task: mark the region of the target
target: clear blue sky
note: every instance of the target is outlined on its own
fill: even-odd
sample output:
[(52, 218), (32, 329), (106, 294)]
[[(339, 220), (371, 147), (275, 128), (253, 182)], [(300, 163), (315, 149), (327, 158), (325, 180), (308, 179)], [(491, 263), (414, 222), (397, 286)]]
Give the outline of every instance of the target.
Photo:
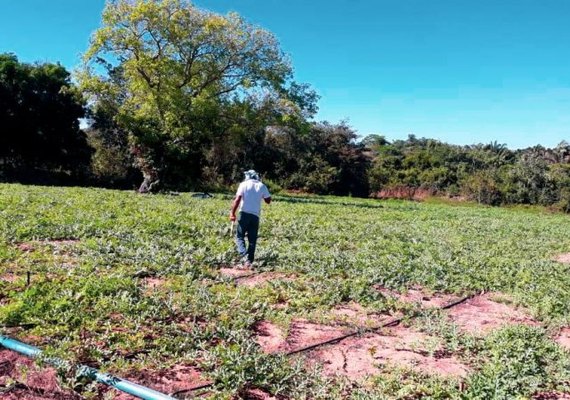
[[(310, 83), (321, 95), (318, 118), (336, 122), (345, 118), (362, 135), (379, 132), (391, 139), (404, 138), (410, 133), (458, 144), (485, 143), (495, 140), (512, 148), (517, 148), (540, 144), (551, 147), (563, 140), (570, 140), (570, 0), (195, 0), (198, 6), (222, 13), (232, 10), (275, 34), (292, 60), (297, 81)], [(78, 64), (80, 54), (86, 49), (90, 33), (99, 26), (104, 0), (0, 0), (0, 52), (13, 52), (23, 61), (59, 61), (69, 69)]]

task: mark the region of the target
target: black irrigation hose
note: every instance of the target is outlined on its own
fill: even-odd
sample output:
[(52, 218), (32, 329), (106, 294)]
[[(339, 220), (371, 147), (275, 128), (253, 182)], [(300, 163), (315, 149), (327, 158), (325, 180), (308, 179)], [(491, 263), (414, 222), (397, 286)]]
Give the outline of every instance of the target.
[(192, 388), (179, 390), (175, 392), (170, 394), (170, 395), (174, 397), (185, 393), (199, 391), (197, 390), (207, 389), (213, 386), (213, 383), (207, 383)]
[(24, 323), (20, 324), (0, 325), (0, 329), (10, 329), (17, 328), (28, 329), (33, 328), (39, 325), (39, 323)]
[[(397, 326), (404, 320), (404, 316), (374, 327), (367, 328), (348, 333), (341, 336), (311, 345), (285, 353), (286, 357), (292, 355), (312, 350), (325, 345), (337, 343), (345, 339), (359, 335), (368, 333), (372, 333), (384, 328)], [(456, 306), (472, 298), (475, 295), (469, 295), (439, 308), (439, 310), (445, 310)], [(414, 318), (418, 316), (420, 312), (416, 312), (408, 318)]]
[(13, 382), (6, 385), (0, 385), (0, 394), (3, 393), (7, 393), (17, 389), (22, 389), (27, 390), (31, 389), (26, 385), (20, 382), (15, 381), (17, 382)]
[(232, 277), (230, 280), (235, 282), (239, 280), (252, 277), (258, 275), (259, 275), (263, 272), (256, 271), (249, 274)]
[[(384, 328), (398, 326), (405, 318), (401, 317), (375, 327), (360, 330), (342, 335), (338, 337), (321, 342), (298, 349), (290, 351), (284, 354), (286, 357), (312, 350), (316, 348), (330, 344), (334, 344), (348, 338), (367, 333), (372, 333)], [(463, 303), (474, 297), (476, 294), (471, 294), (466, 296), (436, 309), (440, 310), (447, 310)], [(208, 388), (212, 387), (214, 383), (208, 383), (193, 388), (180, 390), (171, 394), (173, 396)], [(421, 314), (417, 311), (408, 318), (415, 318)], [(257, 275), (254, 273), (247, 276)], [(244, 276), (238, 277), (238, 279), (244, 277)]]

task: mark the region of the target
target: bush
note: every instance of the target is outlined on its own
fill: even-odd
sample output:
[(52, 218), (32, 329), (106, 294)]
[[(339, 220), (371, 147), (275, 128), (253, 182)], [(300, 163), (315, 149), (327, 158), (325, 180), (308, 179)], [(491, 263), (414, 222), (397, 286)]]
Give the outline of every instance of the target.
[(556, 204), (556, 208), (566, 213), (570, 213), (570, 188), (565, 188), (561, 190), (560, 199), (558, 203)]
[(269, 179), (264, 179), (263, 182), (267, 187), (272, 195), (275, 194), (281, 193), (283, 189), (280, 185), (273, 181)]
[(470, 199), (482, 204), (493, 205), (499, 205), (502, 201), (502, 195), (494, 176), (490, 171), (479, 171), (465, 180), (462, 186), (465, 197), (466, 196)]

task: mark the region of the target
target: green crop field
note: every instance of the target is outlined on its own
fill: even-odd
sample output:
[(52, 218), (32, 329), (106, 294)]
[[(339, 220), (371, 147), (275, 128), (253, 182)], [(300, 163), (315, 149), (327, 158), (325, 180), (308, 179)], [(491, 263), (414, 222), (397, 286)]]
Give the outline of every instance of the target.
[[(43, 348), (46, 353), (102, 370), (188, 399), (194, 384), (208, 386), (195, 393), (212, 398), (257, 398), (372, 399), (457, 398), (470, 399), (555, 398), (570, 390), (570, 357), (565, 339), (570, 323), (570, 264), (554, 260), (556, 256), (570, 252), (570, 217), (537, 209), (483, 207), (466, 204), (423, 203), (327, 197), (278, 197), (263, 211), (254, 276), (235, 280), (234, 249), (228, 218), (230, 198), (221, 194), (205, 200), (188, 195), (141, 195), (130, 192), (80, 188), (40, 187), (2, 184), (0, 188), (0, 333)], [(363, 375), (349, 369), (355, 357), (346, 359), (335, 373), (330, 373), (335, 361), (327, 358), (342, 342), (288, 356), (297, 344), (288, 341), (300, 325), (318, 327), (319, 335), (298, 345), (313, 344), (330, 333), (358, 332), (343, 349), (378, 355)], [(513, 312), (504, 314), (504, 323), (481, 332), (466, 328), (481, 315), (464, 318), (453, 311), (425, 305), (427, 299), (464, 299), (467, 295)], [(60, 371), (61, 393), (79, 393), (85, 398), (112, 398), (119, 393), (76, 378), (67, 371)], [(389, 339), (413, 330), (421, 338), (412, 343), (403, 337), (394, 351), (405, 359), (389, 358), (381, 348)], [(268, 351), (260, 325), (280, 331), (285, 339), (277, 351)], [(442, 360), (454, 360), (463, 372), (448, 374), (422, 368), (422, 364), (441, 365)], [(375, 321), (397, 318), (398, 328), (369, 332)], [(164, 384), (172, 371), (185, 371), (187, 378), (170, 386)], [(358, 310), (358, 317), (338, 320), (341, 307)], [(405, 300), (414, 292), (421, 293), (415, 302)], [(455, 307), (466, 311), (469, 302)]]

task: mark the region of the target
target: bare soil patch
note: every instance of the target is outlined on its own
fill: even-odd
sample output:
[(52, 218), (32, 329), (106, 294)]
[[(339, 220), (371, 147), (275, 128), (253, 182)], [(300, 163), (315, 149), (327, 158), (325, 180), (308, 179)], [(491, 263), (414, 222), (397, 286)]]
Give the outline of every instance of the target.
[(0, 276), (0, 280), (6, 282), (10, 283), (14, 283), (21, 279), (26, 279), (24, 275), (19, 276), (19, 275), (11, 273), (6, 273)]
[(16, 244), (16, 248), (23, 252), (32, 252), (36, 250), (37, 246), (38, 245), (34, 243), (36, 242), (22, 242), (24, 243), (20, 243)]
[(154, 277), (147, 277), (142, 279), (142, 282), (146, 289), (153, 289), (158, 288), (162, 286), (166, 283), (166, 279), (162, 278)]
[(335, 323), (340, 325), (359, 326), (357, 327), (367, 328), (378, 327), (396, 318), (400, 317), (400, 315), (394, 316), (377, 313), (369, 313), (366, 309), (356, 302), (351, 302), (349, 303), (340, 305), (334, 308), (331, 313), (333, 315)]
[(267, 393), (262, 390), (258, 389), (252, 389), (247, 391), (245, 395), (245, 399), (250, 400), (278, 400), (278, 398)]
[(261, 347), (265, 353), (277, 353), (293, 351), (338, 337), (350, 332), (350, 330), (344, 327), (332, 326), (313, 323), (303, 320), (294, 320), (291, 324), (288, 336), (282, 330), (282, 329), (268, 321), (262, 321), (256, 325), (255, 330), (257, 335), (256, 340)]
[[(342, 375), (356, 381), (368, 375), (378, 375), (385, 365), (396, 365), (413, 368), (423, 372), (445, 376), (464, 377), (470, 371), (468, 367), (451, 354), (445, 354), (438, 339), (406, 327), (397, 326), (383, 329), (381, 333), (370, 333), (360, 337), (349, 337), (339, 342), (310, 351), (309, 362), (322, 364), (325, 375)], [(297, 350), (342, 336), (350, 331), (337, 326), (322, 325), (300, 320), (293, 321), (288, 337), (278, 326), (266, 321), (260, 322), (256, 327), (256, 340), (266, 353), (279, 353)]]
[(45, 246), (49, 246), (56, 250), (60, 250), (66, 247), (72, 246), (78, 243), (80, 239), (58, 239), (54, 240), (40, 240), (36, 241), (24, 242), (16, 244), (16, 248), (24, 252), (31, 252), (36, 251), (40, 247)]
[(1, 395), (2, 400), (43, 400), (47, 399), (70, 400), (75, 400), (80, 399), (80, 396), (70, 390), (62, 389), (58, 382), (55, 369), (47, 366), (40, 368), (30, 359), (8, 350), (0, 350), (0, 386), (7, 386), (11, 380), (18, 382), (12, 389)]
[(58, 247), (58, 248), (67, 246), (72, 245), (74, 245), (80, 241), (79, 239), (57, 239), (53, 240), (49, 240), (41, 241), (41, 243), (44, 243), (49, 245), (53, 247)]
[(438, 339), (406, 327), (398, 326), (387, 328), (380, 333), (367, 334), (362, 337), (354, 337), (348, 338), (336, 344), (317, 349), (311, 352), (310, 358), (323, 365), (323, 371), (327, 376), (342, 375), (352, 380), (357, 380), (369, 375), (378, 375), (384, 366), (395, 365), (412, 368), (427, 373), (445, 376), (464, 377), (469, 371), (469, 367), (462, 363), (456, 357), (443, 353)]
[(561, 346), (567, 350), (570, 351), (570, 327), (565, 327), (567, 328), (563, 328), (557, 336), (556, 338), (556, 342)]
[(282, 280), (288, 281), (292, 281), (295, 277), (295, 275), (276, 272), (265, 272), (241, 278), (237, 280), (237, 284), (243, 286), (252, 287), (259, 286), (271, 281)]
[(225, 277), (230, 278), (237, 278), (242, 277), (253, 274), (256, 272), (252, 269), (245, 268), (229, 267), (225, 267), (227, 268), (220, 268), (219, 272)]
[(409, 288), (406, 292), (400, 293), (390, 289), (379, 286), (377, 288), (382, 294), (389, 298), (400, 301), (404, 303), (413, 303), (418, 304), (423, 308), (438, 308), (443, 307), (455, 301), (459, 300), (460, 297), (455, 295), (436, 293), (432, 293), (418, 285)]
[(268, 321), (261, 321), (254, 327), (256, 335), (256, 342), (258, 343), (265, 353), (273, 354), (281, 351), (285, 351), (287, 344), (285, 335), (281, 328), (274, 324)]
[(448, 317), (464, 331), (479, 335), (483, 335), (488, 333), (492, 330), (502, 327), (508, 324), (522, 324), (534, 326), (539, 323), (523, 311), (524, 310), (493, 300), (506, 297), (496, 293), (489, 293), (476, 296), (448, 310)]
[(71, 247), (75, 246), (80, 241), (77, 239), (59, 239), (57, 240), (44, 240), (25, 242), (16, 244), (16, 248), (25, 253), (32, 253), (47, 247), (51, 250), (55, 262), (63, 269), (73, 269), (78, 263), (77, 256), (71, 251)]
[(570, 264), (570, 253), (562, 253), (564, 254), (560, 254), (554, 257), (554, 261), (556, 261), (562, 263)]
[[(186, 365), (175, 365), (173, 367), (156, 371), (148, 370), (139, 371), (126, 374), (125, 379), (129, 380), (136, 383), (166, 394), (184, 390), (189, 390), (207, 383), (209, 383), (201, 374), (199, 370), (192, 366)], [(128, 400), (135, 399), (133, 396), (117, 391), (116, 393), (115, 400)]]

